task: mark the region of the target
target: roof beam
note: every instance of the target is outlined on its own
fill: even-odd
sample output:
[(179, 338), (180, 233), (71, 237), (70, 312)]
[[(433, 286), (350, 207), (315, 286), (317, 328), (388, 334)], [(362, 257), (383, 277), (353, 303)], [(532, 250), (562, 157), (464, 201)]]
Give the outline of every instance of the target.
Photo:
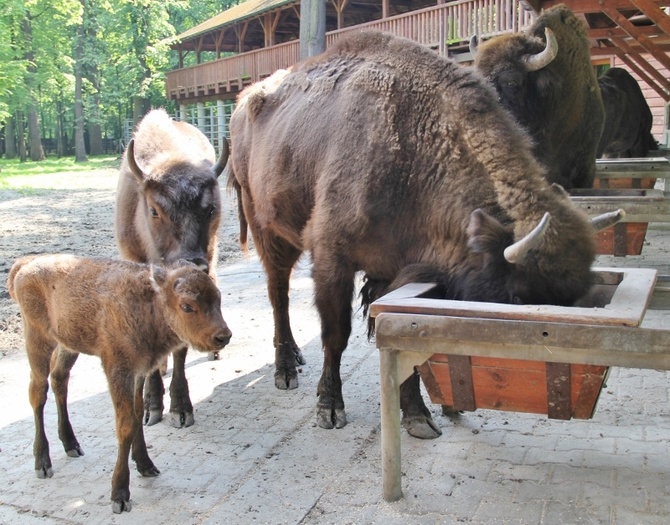
[[(572, 11), (579, 14), (588, 13), (595, 13), (601, 11), (605, 6), (612, 9), (638, 9), (632, 4), (632, 0), (548, 0), (540, 2), (543, 10), (560, 4), (564, 4)], [(651, 0), (660, 8), (670, 6), (670, 0), (659, 0), (655, 1)]]
[(665, 34), (670, 36), (670, 16), (663, 11), (656, 3), (651, 0), (630, 0), (637, 7), (665, 33)]
[(602, 11), (609, 17), (631, 37), (638, 41), (642, 47), (661, 63), (666, 69), (670, 70), (670, 57), (660, 49), (647, 36), (643, 34), (623, 15), (618, 11), (607, 6), (608, 5), (602, 5)]

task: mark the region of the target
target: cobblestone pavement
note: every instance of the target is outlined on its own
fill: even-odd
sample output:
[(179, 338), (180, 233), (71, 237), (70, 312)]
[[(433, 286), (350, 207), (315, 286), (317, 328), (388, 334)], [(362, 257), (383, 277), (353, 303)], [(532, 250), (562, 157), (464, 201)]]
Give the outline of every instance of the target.
[[(302, 262), (292, 281), (292, 317), (297, 338), (309, 363), (302, 368), (298, 390), (277, 391), (273, 382), (272, 315), (266, 299), (264, 273), (254, 258), (219, 268), (224, 315), (235, 335), (218, 362), (190, 351), (187, 372), (195, 408), (196, 425), (185, 429), (171, 428), (166, 421), (145, 429), (151, 455), (162, 475), (144, 479), (131, 467), (132, 512), (113, 516), (109, 496), (116, 451), (113, 410), (98, 361), (82, 356), (74, 369), (70, 385), (70, 411), (73, 425), (86, 455), (77, 459), (65, 456), (57, 437), (55, 408), (51, 394), (45, 413), (55, 476), (37, 480), (32, 467), (33, 420), (27, 394), (29, 370), (23, 353), (4, 358), (0, 364), (0, 513), (0, 523), (28, 525), (138, 523), (174, 525), (205, 524), (503, 524), (670, 524), (670, 436), (669, 375), (665, 372), (613, 368), (593, 419), (586, 421), (553, 421), (542, 416), (481, 410), (451, 418), (442, 415), (437, 405), (430, 408), (444, 433), (438, 440), (421, 441), (402, 434), (404, 498), (389, 504), (381, 498), (381, 472), (378, 355), (373, 342), (366, 341), (360, 311), (343, 362), (344, 393), (349, 423), (344, 429), (325, 431), (315, 426), (316, 388), (321, 369), (320, 327), (312, 303), (308, 262)], [(649, 235), (643, 256), (620, 259), (601, 257), (598, 265), (654, 267), (670, 274), (670, 229), (657, 226)], [(670, 325), (664, 312), (650, 317), (649, 323)]]

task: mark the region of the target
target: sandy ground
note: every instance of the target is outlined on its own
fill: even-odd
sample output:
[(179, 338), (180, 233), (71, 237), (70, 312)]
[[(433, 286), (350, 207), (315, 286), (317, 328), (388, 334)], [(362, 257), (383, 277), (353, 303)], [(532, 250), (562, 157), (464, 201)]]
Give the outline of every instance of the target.
[[(13, 262), (20, 256), (43, 253), (66, 253), (85, 256), (106, 257), (118, 257), (113, 228), (114, 204), (117, 177), (117, 170), (95, 171), (97, 180), (93, 186), (104, 189), (76, 190), (37, 190), (34, 194), (27, 195), (12, 191), (0, 191), (0, 359), (23, 349), (22, 328), (17, 306), (9, 297), (6, 286), (6, 278)], [(244, 257), (238, 245), (238, 226), (235, 197), (222, 190), (222, 196), (225, 202), (219, 237), (219, 267)]]

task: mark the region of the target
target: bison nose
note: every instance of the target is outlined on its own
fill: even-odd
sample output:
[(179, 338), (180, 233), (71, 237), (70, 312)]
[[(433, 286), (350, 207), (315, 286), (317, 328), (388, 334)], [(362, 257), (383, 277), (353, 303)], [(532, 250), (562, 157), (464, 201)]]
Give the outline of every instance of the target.
[(226, 330), (222, 330), (218, 332), (218, 333), (214, 335), (214, 340), (216, 345), (222, 348), (228, 344), (232, 336), (231, 330), (227, 329)]
[(201, 257), (193, 257), (195, 258), (190, 258), (189, 261), (198, 267), (198, 269), (202, 270), (203, 272), (207, 273), (209, 269), (209, 267), (208, 263), (206, 259)]

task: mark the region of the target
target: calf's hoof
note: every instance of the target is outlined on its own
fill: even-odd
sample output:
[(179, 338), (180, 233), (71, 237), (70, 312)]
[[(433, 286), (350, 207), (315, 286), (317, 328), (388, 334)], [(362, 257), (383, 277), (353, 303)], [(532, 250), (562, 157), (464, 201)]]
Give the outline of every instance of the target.
[(219, 360), (220, 356), (218, 351), (216, 352), (209, 352), (207, 356), (208, 360), (208, 361), (212, 361)]
[(297, 345), (293, 348), (294, 356), (295, 356), (296, 366), (301, 366), (306, 364), (307, 362), (302, 353), (299, 347)]
[(75, 445), (74, 447), (66, 451), (67, 456), (72, 457), (80, 457), (85, 455), (84, 452), (79, 445)]
[(152, 409), (145, 411), (144, 419), (144, 423), (146, 426), (150, 426), (154, 425), (158, 423), (162, 420), (162, 410)]
[(283, 390), (289, 390), (298, 388), (299, 384), (298, 377), (296, 368), (291, 370), (283, 371), (280, 370), (276, 371), (274, 375), (276, 388)]
[(137, 465), (138, 470), (140, 474), (144, 477), (157, 477), (160, 473), (159, 469), (152, 463), (150, 464), (141, 466)]
[(431, 418), (426, 416), (415, 416), (411, 417), (403, 417), (402, 422), (402, 426), (406, 429), (408, 433), (414, 437), (422, 439), (433, 439), (438, 437), (442, 434), (441, 430)]
[(113, 500), (112, 505), (112, 509), (114, 514), (120, 514), (125, 511), (126, 512), (130, 512), (132, 508), (131, 500), (123, 501), (125, 500)]
[(188, 427), (193, 425), (195, 421), (193, 412), (186, 412), (178, 411), (172, 412), (171, 410), (170, 415), (170, 423), (172, 427), (177, 428)]
[(332, 409), (328, 407), (317, 407), (316, 415), (317, 417), (317, 424), (320, 428), (329, 429), (335, 428), (340, 429), (347, 425), (345, 408), (340, 408)]

